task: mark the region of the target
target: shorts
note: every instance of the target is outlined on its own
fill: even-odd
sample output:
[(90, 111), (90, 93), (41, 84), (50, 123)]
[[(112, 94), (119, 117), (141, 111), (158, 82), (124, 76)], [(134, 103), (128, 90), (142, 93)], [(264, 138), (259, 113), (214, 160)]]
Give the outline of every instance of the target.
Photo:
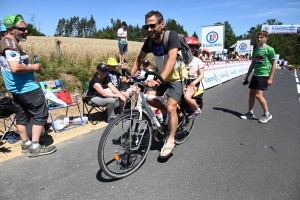
[[(187, 81), (186, 86), (187, 86), (196, 79), (187, 79)], [(196, 85), (195, 83), (195, 87), (197, 87), (198, 88), (200, 84), (200, 80)]]
[(118, 44), (119, 48), (119, 50), (120, 54), (124, 53), (128, 51), (128, 44)]
[(46, 124), (48, 117), (48, 110), (46, 106), (44, 94), (40, 88), (37, 89), (23, 94), (13, 94), (14, 108), (15, 106), (16, 112), (16, 122), (17, 126), (19, 124), (24, 125), (29, 123), (30, 122), (30, 118), (33, 118), (33, 124), (36, 125), (44, 126)]
[(165, 82), (166, 84), (167, 85), (163, 86), (162, 85), (155, 89), (153, 88), (147, 88), (148, 91), (156, 91), (157, 94), (155, 95), (162, 96), (166, 91), (167, 96), (170, 97), (178, 102), (180, 102), (182, 98), (183, 94), (183, 86), (181, 81), (176, 81), (178, 82)]
[(250, 82), (249, 87), (251, 89), (263, 90), (267, 90), (268, 82), (269, 77), (267, 76), (259, 76), (253, 75)]

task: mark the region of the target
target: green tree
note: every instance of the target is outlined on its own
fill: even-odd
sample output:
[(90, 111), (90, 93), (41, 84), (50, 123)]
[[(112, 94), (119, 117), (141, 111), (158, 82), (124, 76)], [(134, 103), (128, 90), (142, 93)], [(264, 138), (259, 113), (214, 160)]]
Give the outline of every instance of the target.
[(198, 39), (199, 39), (199, 38), (195, 31), (194, 32), (192, 36)]
[(175, 31), (180, 34), (183, 34), (185, 37), (188, 36), (188, 33), (185, 31), (183, 26), (176, 22), (177, 21), (173, 19), (169, 19), (166, 21), (165, 28), (167, 30), (171, 30)]

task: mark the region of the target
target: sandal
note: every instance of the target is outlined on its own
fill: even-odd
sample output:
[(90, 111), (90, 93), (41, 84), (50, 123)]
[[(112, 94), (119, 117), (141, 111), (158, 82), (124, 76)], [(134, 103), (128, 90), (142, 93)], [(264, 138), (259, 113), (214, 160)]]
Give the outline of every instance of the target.
[(168, 138), (168, 135), (165, 139), (165, 142), (161, 150), (161, 152), (163, 152), (167, 150), (170, 150), (170, 153), (165, 156), (163, 156), (159, 155), (159, 158), (164, 159), (168, 159), (172, 154), (172, 152), (176, 146), (176, 144), (173, 145), (175, 146), (166, 147), (167, 142)]

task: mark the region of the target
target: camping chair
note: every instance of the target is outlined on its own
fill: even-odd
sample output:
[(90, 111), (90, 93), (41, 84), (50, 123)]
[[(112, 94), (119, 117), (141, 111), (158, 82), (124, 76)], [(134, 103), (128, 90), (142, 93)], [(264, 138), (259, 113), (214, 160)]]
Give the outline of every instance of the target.
[(99, 117), (92, 117), (92, 111), (95, 111), (95, 113), (102, 113), (105, 111), (104, 107), (99, 106), (91, 101), (91, 99), (95, 96), (87, 96), (87, 94), (89, 86), (89, 82), (84, 82), (86, 81), (82, 82), (82, 93), (83, 111), (83, 115), (85, 115), (85, 111), (86, 109), (87, 113), (86, 115), (93, 125), (95, 125), (100, 122), (101, 118)]
[(14, 106), (12, 104), (12, 99), (10, 98), (5, 98), (5, 97), (0, 99), (0, 123), (4, 125), (3, 126), (4, 130), (0, 130), (0, 131), (3, 134), (0, 140), (1, 141), (2, 141), (6, 134), (10, 132), (13, 126), (15, 126), (16, 129), (15, 120), (15, 115), (13, 115), (15, 111), (14, 108)]
[[(67, 104), (67, 106), (66, 107), (61, 105), (51, 105), (49, 101), (46, 98), (46, 103), (48, 110), (52, 123), (52, 125), (54, 132), (60, 132), (64, 131), (80, 126), (85, 125), (85, 123), (82, 117), (81, 111), (80, 110), (78, 98), (78, 94), (73, 94), (75, 95), (71, 95), (73, 100), (73, 103), (71, 104)], [(77, 124), (72, 126), (70, 126), (67, 128), (61, 129), (59, 131), (55, 125), (54, 120), (52, 114), (52, 110), (63, 109), (65, 108), (66, 110), (66, 116), (68, 116), (68, 110), (70, 106), (77, 106), (78, 110), (79, 117), (81, 120), (81, 124)], [(45, 95), (47, 89), (53, 93), (59, 90), (65, 89), (64, 88), (64, 86), (61, 80), (53, 80), (51, 81), (43, 81), (39, 83), (44, 93)]]

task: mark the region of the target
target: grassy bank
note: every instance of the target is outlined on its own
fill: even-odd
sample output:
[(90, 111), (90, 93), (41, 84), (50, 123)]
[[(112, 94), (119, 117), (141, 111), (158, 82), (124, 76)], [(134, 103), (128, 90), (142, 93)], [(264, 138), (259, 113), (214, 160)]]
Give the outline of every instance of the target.
[[(108, 57), (113, 57), (118, 60), (119, 53), (117, 40), (90, 39), (82, 38), (67, 38), (47, 37), (29, 36), (26, 42), (20, 43), (30, 57), (30, 61), (33, 61), (33, 56), (37, 55), (40, 63), (42, 64), (43, 70), (35, 75), (36, 81), (40, 81), (62, 79), (66, 88), (73, 92), (81, 92), (81, 82), (83, 81), (90, 80), (93, 73), (97, 65), (101, 62), (106, 62)], [(144, 43), (128, 41), (128, 52), (125, 57), (127, 65), (125, 66), (130, 67), (137, 56), (143, 44)], [(60, 45), (60, 59), (57, 58), (55, 39), (59, 39), (63, 42)], [(7, 92), (6, 91), (1, 75), (0, 87), (1, 91)], [(155, 61), (152, 55), (147, 58), (151, 61)]]

